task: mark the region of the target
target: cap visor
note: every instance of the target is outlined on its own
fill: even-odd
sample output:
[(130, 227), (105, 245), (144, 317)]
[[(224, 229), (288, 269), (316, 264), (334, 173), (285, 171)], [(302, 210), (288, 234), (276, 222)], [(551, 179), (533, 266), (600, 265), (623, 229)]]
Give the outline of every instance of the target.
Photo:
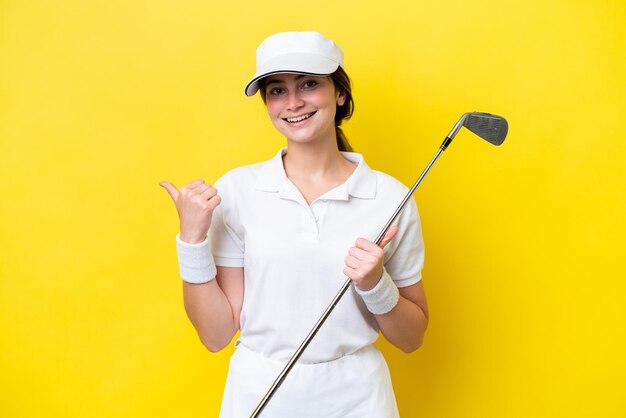
[(326, 58), (322, 58), (318, 55), (306, 54), (285, 54), (263, 63), (254, 76), (248, 83), (245, 88), (245, 95), (252, 96), (259, 90), (259, 80), (272, 74), (285, 73), (290, 73), (316, 75), (325, 75), (332, 74), (339, 66), (339, 62)]

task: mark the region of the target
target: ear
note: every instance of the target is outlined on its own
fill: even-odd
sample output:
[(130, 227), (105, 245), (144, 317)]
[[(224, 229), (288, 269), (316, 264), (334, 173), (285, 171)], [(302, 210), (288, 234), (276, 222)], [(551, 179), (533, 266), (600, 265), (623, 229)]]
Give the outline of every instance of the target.
[(337, 104), (338, 106), (342, 106), (345, 104), (346, 98), (346, 94), (342, 92), (338, 92), (337, 97)]

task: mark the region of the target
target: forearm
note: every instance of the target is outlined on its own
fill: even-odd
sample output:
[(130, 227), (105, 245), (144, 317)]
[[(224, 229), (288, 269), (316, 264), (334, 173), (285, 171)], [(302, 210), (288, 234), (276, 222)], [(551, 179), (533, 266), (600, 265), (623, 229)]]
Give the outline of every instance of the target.
[(203, 284), (191, 284), (183, 281), (183, 288), (184, 304), (187, 315), (194, 327), (201, 341), (210, 351), (215, 352), (220, 350), (229, 344), (239, 327), (238, 320), (233, 313), (233, 310), (225, 294), (218, 284), (217, 280), (213, 280)]
[(428, 315), (426, 311), (416, 303), (411, 300), (404, 297), (401, 288), (399, 300), (397, 304), (392, 310), (385, 314), (379, 315), (374, 315), (382, 333), (388, 341), (405, 352), (408, 353), (415, 351), (422, 345), (423, 339), (428, 323)]

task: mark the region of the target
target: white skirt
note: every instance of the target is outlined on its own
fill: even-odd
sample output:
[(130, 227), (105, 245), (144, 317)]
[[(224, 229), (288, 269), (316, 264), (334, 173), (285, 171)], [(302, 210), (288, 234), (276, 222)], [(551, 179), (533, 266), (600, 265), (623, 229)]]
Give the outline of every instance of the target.
[[(354, 353), (329, 362), (313, 364), (296, 364), (259, 416), (265, 418), (398, 418), (399, 416), (388, 368), (383, 356), (375, 346), (371, 345), (363, 348)], [(221, 407), (220, 418), (249, 418), (251, 414), (283, 368), (285, 363), (270, 359), (239, 344), (231, 359)]]

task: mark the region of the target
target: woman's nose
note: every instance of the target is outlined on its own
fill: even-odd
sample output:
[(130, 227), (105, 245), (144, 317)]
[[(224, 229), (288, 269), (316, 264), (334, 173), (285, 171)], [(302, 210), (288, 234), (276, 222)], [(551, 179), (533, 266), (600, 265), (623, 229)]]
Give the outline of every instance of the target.
[(304, 102), (298, 91), (290, 91), (289, 93), (287, 106), (288, 104), (288, 109), (291, 110), (297, 109), (303, 106)]

